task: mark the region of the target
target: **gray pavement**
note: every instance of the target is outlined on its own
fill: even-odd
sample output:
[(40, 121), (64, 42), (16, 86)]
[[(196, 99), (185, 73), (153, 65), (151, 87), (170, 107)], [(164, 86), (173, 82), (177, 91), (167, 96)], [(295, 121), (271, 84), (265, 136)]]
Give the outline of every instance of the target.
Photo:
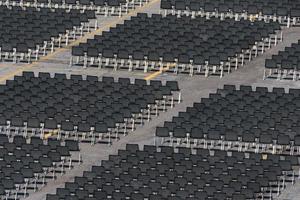
[[(159, 117), (153, 119), (142, 127), (138, 127), (135, 131), (118, 141), (114, 141), (112, 146), (102, 145), (99, 144), (94, 146), (87, 144), (81, 144), (81, 147), (84, 163), (69, 171), (63, 176), (54, 181), (50, 181), (46, 186), (26, 199), (27, 200), (44, 200), (47, 193), (54, 193), (57, 187), (62, 187), (66, 181), (71, 181), (76, 175), (81, 175), (84, 170), (89, 170), (92, 165), (99, 164), (102, 159), (107, 159), (109, 154), (117, 153), (117, 149), (124, 148), (127, 143), (137, 143), (141, 145), (153, 143), (153, 139), (156, 126), (162, 125), (164, 120), (169, 120), (180, 111), (184, 111), (187, 107), (198, 101), (203, 97), (207, 97), (210, 93), (215, 92), (217, 88), (221, 88), (225, 84), (230, 84), (239, 85), (246, 84), (254, 87), (259, 86), (292, 88), (300, 88), (300, 81), (296, 82), (290, 81), (263, 80), (264, 60), (274, 54), (300, 39), (300, 28), (296, 28), (284, 29), (284, 40), (275, 47), (269, 50), (263, 55), (256, 58), (251, 62), (231, 73), (226, 75), (221, 79), (217, 77), (210, 77), (206, 78), (202, 76), (195, 76), (191, 77), (186, 75), (163, 74), (155, 78), (162, 80), (178, 80), (182, 92), (183, 102), (170, 109), (166, 113), (161, 113)], [(7, 77), (6, 75), (16, 71), (21, 72), (22, 69), (31, 70), (37, 72), (44, 71), (42, 72), (76, 74), (120, 77), (143, 78), (147, 75), (142, 72), (112, 71), (112, 70), (92, 68), (83, 69), (82, 67), (69, 67), (70, 49), (66, 48), (66, 50), (45, 61), (42, 61), (29, 68), (24, 64), (0, 63), (0, 77)], [(278, 199), (285, 200), (300, 200), (300, 184), (299, 181), (294, 185), (286, 189)], [(159, 4), (158, 2), (144, 9), (144, 12), (151, 13), (156, 13), (159, 9)], [(117, 19), (111, 18), (104, 21), (101, 17), (102, 25)]]

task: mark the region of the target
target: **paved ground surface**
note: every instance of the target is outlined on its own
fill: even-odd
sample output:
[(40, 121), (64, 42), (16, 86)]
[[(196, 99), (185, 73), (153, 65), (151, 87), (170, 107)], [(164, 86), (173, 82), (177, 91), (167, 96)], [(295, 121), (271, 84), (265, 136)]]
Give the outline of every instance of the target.
[[(153, 143), (154, 132), (156, 126), (162, 125), (164, 120), (169, 120), (180, 111), (184, 111), (187, 106), (191, 106), (194, 102), (199, 101), (203, 97), (207, 97), (210, 92), (215, 92), (217, 88), (221, 88), (225, 84), (231, 84), (238, 85), (245, 84), (254, 86), (259, 86), (293, 88), (300, 88), (300, 82), (268, 80), (262, 80), (263, 72), (264, 60), (274, 54), (288, 46), (292, 43), (300, 39), (300, 28), (291, 28), (284, 30), (284, 41), (280, 43), (276, 47), (269, 50), (263, 55), (256, 58), (250, 63), (230, 74), (226, 74), (222, 79), (215, 77), (206, 78), (202, 76), (198, 76), (190, 77), (186, 75), (163, 74), (155, 78), (162, 80), (177, 80), (182, 90), (183, 102), (167, 112), (163, 113), (157, 118), (153, 119), (142, 127), (138, 127), (137, 130), (118, 141), (115, 141), (112, 146), (100, 145), (91, 146), (88, 144), (82, 144), (81, 148), (84, 161), (82, 165), (76, 166), (73, 170), (69, 171), (63, 176), (54, 181), (50, 181), (46, 187), (30, 196), (27, 200), (44, 200), (47, 193), (54, 193), (57, 187), (63, 187), (65, 181), (71, 181), (77, 175), (81, 175), (84, 170), (89, 170), (92, 165), (99, 164), (102, 159), (106, 159), (109, 154), (117, 153), (117, 149), (124, 148), (127, 143), (137, 143), (141, 145)], [(100, 70), (96, 68), (90, 68), (84, 69), (80, 67), (69, 67), (70, 48), (65, 48), (52, 55), (51, 55), (37, 63), (29, 65), (23, 64), (0, 63), (0, 82), (4, 82), (7, 79), (12, 79), (14, 74), (19, 74), (24, 70), (32, 70), (36, 72), (42, 71), (54, 73), (57, 72), (61, 73), (106, 76), (120, 77), (143, 78), (148, 75), (141, 72), (135, 72), (104, 70)], [(289, 188), (278, 198), (282, 200), (300, 200), (300, 180), (293, 186)], [(107, 30), (109, 26), (114, 25), (114, 21), (120, 22), (127, 17), (120, 18), (113, 17), (107, 19), (99, 18), (101, 25), (101, 30)], [(141, 8), (137, 11), (151, 13), (159, 11), (159, 3), (157, 0), (144, 8)]]

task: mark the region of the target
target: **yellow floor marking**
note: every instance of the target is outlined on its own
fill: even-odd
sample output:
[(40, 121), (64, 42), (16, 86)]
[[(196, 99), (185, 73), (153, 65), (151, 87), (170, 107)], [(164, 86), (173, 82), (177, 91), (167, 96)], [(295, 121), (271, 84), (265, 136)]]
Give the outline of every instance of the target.
[(170, 64), (172, 65), (169, 65), (161, 70), (156, 72), (152, 73), (144, 78), (146, 80), (151, 80), (155, 78), (164, 72), (170, 70), (168, 69), (172, 68), (176, 66), (175, 64)]
[(44, 135), (44, 139), (48, 139), (50, 137), (58, 134), (58, 130), (54, 130), (52, 131), (51, 131), (48, 133)]
[(121, 23), (126, 19), (130, 17), (134, 16), (138, 13), (143, 11), (159, 1), (160, 0), (153, 0), (148, 3), (144, 5), (143, 6), (133, 10), (126, 15), (113, 21), (107, 23), (102, 26), (96, 30), (91, 32), (80, 38), (79, 39), (72, 42), (67, 46), (59, 49), (57, 49), (52, 53), (40, 58), (38, 61), (21, 67), (13, 72), (7, 74), (1, 77), (0, 78), (0, 83), (12, 78), (16, 75), (21, 73), (26, 70), (28, 70), (36, 66), (42, 61), (46, 61), (52, 58), (58, 54), (67, 51), (69, 47), (75, 46), (89, 38), (94, 36), (94, 35), (102, 33), (103, 31), (108, 29), (111, 27), (115, 26), (120, 23)]

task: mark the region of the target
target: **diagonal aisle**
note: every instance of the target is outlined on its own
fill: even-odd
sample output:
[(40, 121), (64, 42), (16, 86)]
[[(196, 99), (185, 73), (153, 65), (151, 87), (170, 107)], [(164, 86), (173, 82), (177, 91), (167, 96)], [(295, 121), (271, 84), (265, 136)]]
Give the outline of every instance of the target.
[(300, 199), (300, 183), (299, 181), (295, 183), (296, 184), (292, 186), (284, 191), (281, 195), (279, 199), (280, 200), (295, 200)]

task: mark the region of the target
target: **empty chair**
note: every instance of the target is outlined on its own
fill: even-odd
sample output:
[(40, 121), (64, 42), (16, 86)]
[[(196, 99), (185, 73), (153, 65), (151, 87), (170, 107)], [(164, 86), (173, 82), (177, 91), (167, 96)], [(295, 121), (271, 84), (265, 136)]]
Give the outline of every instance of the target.
[[(49, 139), (47, 144), (43, 143), (43, 140), (38, 137), (31, 137), (29, 141), (22, 135), (18, 135), (14, 136), (12, 140), (8, 140), (8, 136), (1, 135), (0, 140), (1, 141), (0, 146), (2, 146), (0, 153), (1, 160), (0, 164), (1, 170), (1, 177), (0, 188), (4, 188), (6, 192), (10, 192), (14, 195), (22, 195), (22, 191), (27, 195), (29, 194), (25, 191), (28, 189), (26, 185), (29, 179), (33, 180), (34, 178), (37, 182), (33, 184), (37, 187), (41, 186), (44, 182), (46, 184), (49, 180), (55, 178), (55, 176), (45, 176), (45, 173), (50, 172), (52, 169), (59, 173), (64, 173), (60, 165), (65, 162), (69, 162), (70, 158), (70, 155), (67, 151), (63, 150), (63, 147), (59, 141), (55, 139)], [(51, 199), (56, 199), (52, 194), (48, 197)], [(24, 185), (24, 189), (20, 189), (20, 185)], [(68, 165), (72, 167), (72, 162)], [(6, 167), (9, 165), (11, 167)]]
[[(193, 76), (194, 74), (215, 75), (223, 76), (225, 72), (230, 72), (232, 67), (237, 68), (245, 63), (245, 56), (251, 60), (253, 52), (257, 45), (263, 45), (263, 38), (269, 38), (271, 35), (280, 33), (280, 26), (278, 22), (267, 23), (264, 25), (259, 22), (252, 23), (245, 20), (241, 22), (232, 18), (222, 17), (214, 17), (206, 19), (198, 15), (197, 8), (206, 10), (203, 14), (208, 16), (217, 14), (218, 8), (211, 2), (202, 2), (203, 6), (198, 2), (187, 2), (175, 0), (171, 10), (172, 14), (162, 15), (154, 14), (151, 16), (141, 14), (101, 35), (98, 36), (94, 39), (73, 48), (73, 57), (77, 60), (76, 64), (83, 65), (84, 67), (95, 66), (100, 68), (127, 69), (128, 71), (139, 70), (146, 72), (150, 70), (189, 74)], [(242, 15), (246, 12), (242, 5), (237, 4), (231, 9), (225, 8), (231, 16), (233, 11)], [(169, 0), (164, 0), (161, 5), (168, 7), (173, 3)], [(259, 7), (258, 6), (251, 6), (251, 12), (260, 12)], [(189, 11), (193, 17), (180, 15)], [(232, 60), (236, 60), (234, 66), (232, 66)], [(82, 49), (84, 49), (84, 56), (82, 56)], [(259, 55), (256, 49), (255, 56)], [(232, 32), (227, 30), (232, 28)], [(270, 47), (274, 43), (270, 42)], [(178, 11), (177, 15), (173, 14)], [(165, 27), (164, 31), (161, 27)], [(131, 30), (130, 33), (126, 30)], [(277, 36), (276, 45), (278, 41)]]
[(208, 98), (201, 99), (201, 103), (194, 103), (193, 107), (188, 108), (185, 112), (181, 112), (170, 121), (163, 124), (165, 126), (156, 128), (156, 138), (162, 138), (161, 143), (172, 145), (185, 145), (195, 147), (200, 147), (222, 149), (233, 149), (237, 148), (241, 151), (270, 152), (276, 153), (293, 154), (293, 145), (299, 146), (297, 132), (297, 121), (294, 116), (294, 107), (288, 102), (294, 102), (294, 106), (298, 101), (299, 95), (297, 89), (291, 89), (287, 94), (284, 88), (274, 88), (270, 90), (266, 87), (256, 87), (254, 91), (251, 86), (241, 85), (238, 90), (235, 85), (224, 85), (223, 89), (218, 89), (216, 94), (210, 94)]
[[(215, 151), (215, 155), (210, 155), (207, 149), (199, 149), (199, 153), (193, 154), (190, 148), (182, 147), (176, 151), (173, 147), (163, 146), (159, 149), (155, 146), (148, 145), (142, 150), (139, 149), (137, 144), (126, 144), (126, 150), (119, 150), (117, 155), (110, 155), (108, 160), (101, 161), (101, 166), (93, 166), (91, 171), (85, 171), (81, 177), (77, 176), (74, 181), (66, 183), (64, 188), (57, 188), (56, 195), (67, 199), (72, 197), (74, 193), (86, 199), (88, 194), (93, 193), (94, 198), (106, 198), (111, 195), (113, 198), (120, 199), (124, 198), (128, 196), (133, 199), (142, 199), (146, 197), (150, 199), (161, 199), (164, 197), (170, 199), (194, 199), (206, 199), (209, 197), (216, 199), (223, 199), (224, 197), (232, 199), (251, 199), (263, 192), (261, 186), (265, 187), (270, 183), (280, 180), (281, 170), (286, 170), (291, 171), (290, 165), (285, 161), (280, 161), (280, 155), (266, 154), (267, 159), (261, 159), (261, 154), (251, 153), (247, 153), (248, 156), (241, 152), (232, 152), (228, 155), (226, 151)], [(279, 170), (278, 177), (273, 170)], [(270, 185), (268, 186), (273, 189), (277, 187), (275, 183), (274, 187)], [(54, 195), (48, 195), (47, 198), (51, 199)], [(270, 167), (265, 172), (264, 167)], [(103, 188), (103, 192), (97, 188)], [(256, 162), (252, 160), (257, 157)], [(261, 167), (261, 172), (257, 171)], [(147, 184), (147, 188), (142, 186)]]
[[(72, 37), (75, 39), (77, 35), (71, 35), (68, 31), (72, 31), (74, 27), (80, 28), (84, 24), (88, 22), (88, 19), (95, 19), (94, 11), (88, 11), (81, 13), (72, 11), (68, 12), (62, 9), (53, 9), (42, 6), (49, 3), (49, 5), (62, 4), (62, 0), (55, 0), (50, 3), (46, 0), (39, 0), (35, 7), (24, 9), (21, 8), (19, 2), (13, 1), (14, 6), (9, 9), (5, 6), (1, 6), (1, 11), (0, 18), (9, 20), (1, 20), (0, 27), (6, 27), (6, 30), (0, 32), (1, 53), (1, 60), (17, 62), (19, 61), (26, 62), (31, 62), (33, 59), (38, 60), (40, 56), (45, 56), (50, 48), (53, 53), (55, 46), (60, 47), (65, 43), (67, 46), (69, 40), (63, 41), (60, 35), (65, 33), (68, 38)], [(34, 77), (34, 72), (26, 72), (22, 75), (28, 80)], [(32, 6), (34, 2), (30, 0), (26, 0), (22, 3)], [(5, 58), (2, 56), (2, 52), (6, 54)], [(87, 31), (83, 30), (82, 33)]]

